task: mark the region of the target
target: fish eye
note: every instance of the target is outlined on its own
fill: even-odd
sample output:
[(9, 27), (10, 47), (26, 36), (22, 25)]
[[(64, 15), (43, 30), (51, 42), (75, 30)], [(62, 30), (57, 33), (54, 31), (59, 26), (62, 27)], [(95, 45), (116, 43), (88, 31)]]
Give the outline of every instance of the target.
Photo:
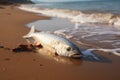
[(70, 51), (73, 49), (70, 47), (69, 47), (65, 50)]

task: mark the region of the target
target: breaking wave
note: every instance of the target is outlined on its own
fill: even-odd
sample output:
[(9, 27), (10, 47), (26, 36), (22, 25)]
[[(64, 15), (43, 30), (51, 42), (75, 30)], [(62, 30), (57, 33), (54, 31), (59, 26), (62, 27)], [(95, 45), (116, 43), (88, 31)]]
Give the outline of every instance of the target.
[(105, 24), (109, 24), (117, 26), (120, 26), (120, 15), (116, 14), (108, 13), (91, 12), (83, 12), (76, 10), (61, 9), (57, 9), (53, 8), (55, 9), (45, 8), (40, 8), (36, 7), (33, 5), (21, 5), (19, 8), (23, 10), (29, 11), (31, 12), (40, 13), (47, 16), (62, 18), (66, 18), (70, 19), (71, 22), (76, 23), (96, 23)]

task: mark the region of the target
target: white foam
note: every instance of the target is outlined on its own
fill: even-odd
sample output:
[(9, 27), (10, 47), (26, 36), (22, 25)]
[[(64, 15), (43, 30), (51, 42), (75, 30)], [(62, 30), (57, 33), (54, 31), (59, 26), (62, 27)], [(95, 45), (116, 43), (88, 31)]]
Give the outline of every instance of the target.
[(111, 53), (115, 55), (120, 56), (120, 48), (114, 49), (99, 49), (101, 48), (97, 49), (93, 48), (94, 49), (89, 49), (82, 51), (83, 57), (83, 58), (88, 59), (90, 59), (94, 61), (103, 61), (101, 62), (108, 61), (106, 62), (110, 61), (106, 58), (100, 55), (94, 53), (93, 51), (96, 50), (103, 51), (109, 53)]
[(88, 34), (81, 37), (84, 38), (85, 38), (93, 36), (102, 35), (108, 34), (111, 35), (120, 35), (120, 32), (108, 31), (102, 31), (100, 32), (91, 32)]
[(67, 34), (63, 33), (68, 31), (65, 30), (57, 30), (59, 31), (55, 31), (54, 34), (61, 35), (69, 39), (73, 37), (73, 36), (69, 34)]
[(120, 56), (120, 48), (115, 48), (117, 49), (95, 49), (93, 50), (98, 50), (106, 52), (113, 53), (115, 55)]
[(78, 23), (98, 23), (107, 24), (105, 23), (110, 24), (120, 26), (120, 16), (114, 15), (115, 14), (105, 13), (84, 13), (80, 11), (70, 10), (65, 9), (67, 10), (64, 9), (55, 9), (41, 8), (43, 9), (39, 8), (38, 8), (32, 5), (22, 5), (18, 8), (20, 9), (32, 12), (39, 13), (49, 16), (54, 17), (62, 18), (66, 18), (70, 19), (71, 22)]
[(120, 41), (118, 42), (116, 42), (112, 44), (114, 47), (120, 47)]

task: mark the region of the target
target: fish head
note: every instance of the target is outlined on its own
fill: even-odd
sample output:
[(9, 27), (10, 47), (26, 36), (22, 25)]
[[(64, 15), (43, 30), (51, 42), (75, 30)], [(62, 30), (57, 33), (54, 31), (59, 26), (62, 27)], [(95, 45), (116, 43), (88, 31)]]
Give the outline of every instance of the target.
[(80, 50), (77, 46), (71, 46), (62, 44), (62, 45), (59, 46), (58, 51), (58, 56), (60, 53), (61, 56), (65, 56), (73, 58), (79, 58), (83, 55), (82, 54)]
[(69, 47), (66, 48), (66, 52), (68, 53), (69, 57), (76, 58), (80, 58), (82, 55), (81, 51), (77, 48), (69, 46)]

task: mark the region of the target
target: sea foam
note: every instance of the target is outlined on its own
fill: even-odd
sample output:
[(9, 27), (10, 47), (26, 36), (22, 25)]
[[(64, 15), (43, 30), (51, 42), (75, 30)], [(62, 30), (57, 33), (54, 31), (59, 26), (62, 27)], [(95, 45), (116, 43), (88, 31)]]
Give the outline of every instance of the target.
[(23, 10), (29, 11), (31, 12), (40, 13), (47, 16), (62, 18), (66, 18), (70, 19), (71, 22), (76, 23), (94, 23), (109, 24), (119, 26), (120, 26), (120, 15), (118, 15), (110, 13), (99, 13), (97, 12), (87, 13), (75, 10), (60, 9), (58, 9), (52, 8), (54, 9), (46, 8), (38, 8), (32, 5), (21, 5), (19, 8)]

